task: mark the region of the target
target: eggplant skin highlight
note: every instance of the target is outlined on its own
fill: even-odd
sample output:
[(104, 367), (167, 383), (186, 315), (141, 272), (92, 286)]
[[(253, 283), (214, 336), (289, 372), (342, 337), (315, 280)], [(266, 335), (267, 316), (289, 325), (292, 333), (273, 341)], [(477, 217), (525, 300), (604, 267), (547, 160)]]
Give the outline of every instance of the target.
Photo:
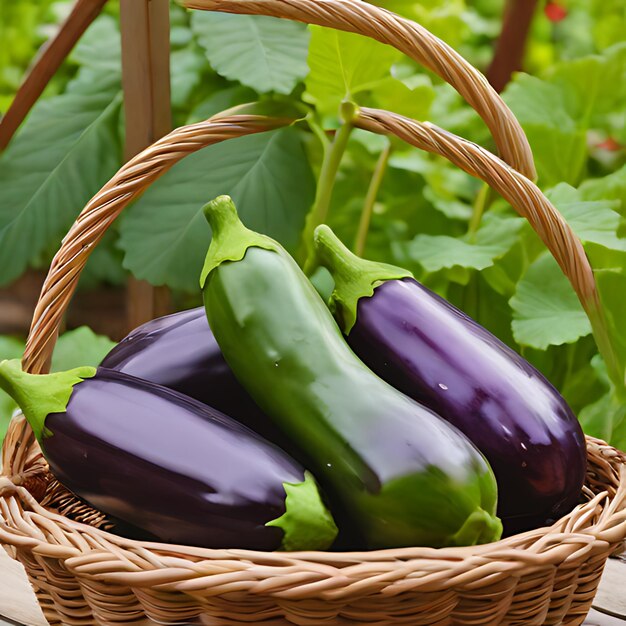
[(239, 421), (276, 444), (289, 449), (289, 444), (280, 434), (238, 381), (225, 360), (208, 323), (204, 307), (198, 307), (152, 320), (134, 329), (108, 353), (101, 363), (101, 367), (122, 372), (169, 388), (189, 396)]

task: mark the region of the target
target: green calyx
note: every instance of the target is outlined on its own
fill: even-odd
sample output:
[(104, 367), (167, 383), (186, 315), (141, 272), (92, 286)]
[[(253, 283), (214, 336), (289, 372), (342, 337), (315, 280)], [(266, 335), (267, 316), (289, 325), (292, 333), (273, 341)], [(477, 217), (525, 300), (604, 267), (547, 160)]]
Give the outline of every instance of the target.
[(248, 248), (253, 247), (258, 247), (279, 252), (279, 245), (270, 238), (250, 230), (246, 228), (239, 218), (234, 203), (228, 195), (222, 195), (209, 202), (203, 209), (204, 214), (212, 229), (212, 238), (200, 279), (200, 287), (203, 289), (209, 274), (222, 263), (228, 261), (238, 261), (243, 259)]
[(284, 483), (286, 498), (286, 512), (280, 517), (267, 523), (266, 526), (279, 527), (285, 532), (280, 549), (286, 551), (313, 550), (324, 550), (330, 547), (334, 541), (338, 531), (332, 516), (324, 504), (315, 479), (309, 472), (305, 472), (305, 480), (300, 483)]
[(458, 532), (451, 537), (448, 545), (453, 546), (467, 546), (483, 544), (498, 541), (501, 537), (503, 528), (500, 519), (481, 508), (477, 508), (466, 520)]
[(82, 367), (67, 371), (44, 375), (34, 375), (22, 371), (20, 360), (5, 360), (0, 363), (0, 387), (10, 395), (19, 406), (30, 425), (38, 441), (41, 442), (43, 438), (52, 435), (45, 427), (45, 421), (48, 415), (54, 413), (63, 413), (66, 409), (74, 386), (95, 375), (96, 368), (88, 366)]
[(317, 261), (321, 265), (327, 268), (334, 280), (335, 287), (330, 299), (329, 305), (342, 329), (345, 334), (349, 333), (356, 321), (358, 301), (363, 297), (371, 297), (376, 287), (382, 282), (389, 280), (413, 277), (412, 273), (402, 268), (387, 264), (369, 261), (356, 256), (345, 246), (328, 226), (323, 224), (317, 227), (314, 232), (314, 243)]

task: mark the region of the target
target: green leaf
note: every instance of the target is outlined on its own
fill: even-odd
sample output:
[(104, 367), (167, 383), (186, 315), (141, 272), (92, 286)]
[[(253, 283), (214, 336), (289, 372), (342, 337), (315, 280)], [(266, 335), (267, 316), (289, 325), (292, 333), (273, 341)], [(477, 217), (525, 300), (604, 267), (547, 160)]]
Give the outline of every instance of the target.
[(119, 167), (121, 158), (118, 134), (118, 119), (121, 102), (119, 76), (84, 68), (69, 86), (66, 94), (38, 101), (24, 126), (0, 158), (0, 284), (5, 284), (20, 275), (27, 265), (46, 249), (59, 244), (62, 237), (85, 204)]
[(424, 120), (429, 118), (431, 105), (435, 97), (435, 92), (431, 84), (423, 84), (410, 88), (403, 81), (390, 77), (380, 81), (374, 93), (375, 106), (418, 120)]
[(548, 192), (547, 196), (561, 213), (578, 236), (584, 242), (596, 243), (612, 250), (626, 251), (626, 239), (618, 238), (617, 233), (620, 222), (620, 215), (613, 210), (620, 204), (614, 201), (585, 201), (581, 199), (581, 193), (563, 182)]
[(263, 16), (236, 15), (198, 11), (192, 14), (192, 28), (200, 44), (205, 50), (210, 63), (217, 72), (228, 79), (235, 80), (262, 93), (273, 91), (284, 94), (289, 94), (298, 82), (306, 76), (307, 70), (306, 60), (309, 38), (306, 26), (286, 20)]
[(601, 301), (605, 311), (611, 342), (620, 364), (623, 378), (626, 370), (626, 328), (624, 324), (626, 317), (626, 282), (626, 270), (622, 264), (620, 271), (596, 271), (595, 276)]
[(602, 178), (598, 178), (586, 180), (579, 188), (582, 196), (585, 200), (616, 200), (620, 202), (618, 210), (623, 216), (626, 216), (626, 165), (623, 165), (620, 169)]
[(541, 186), (548, 187), (563, 181), (572, 184), (577, 184), (582, 176), (587, 156), (587, 143), (586, 134), (582, 129), (572, 133), (565, 132), (558, 128), (554, 128), (539, 124), (535, 125), (523, 124), (525, 130), (532, 148)]
[(557, 64), (545, 80), (519, 73), (505, 91), (504, 98), (522, 125), (529, 139), (534, 154), (540, 181), (543, 186), (551, 186), (563, 182), (578, 185), (588, 157), (587, 133), (590, 129), (599, 127), (612, 129), (610, 113), (617, 111), (623, 127), (623, 93), (617, 85), (623, 85), (626, 78), (626, 45), (619, 45), (607, 50), (603, 56), (590, 56)]
[(514, 320), (512, 325), (514, 337), (519, 344), (545, 350), (548, 346), (574, 342), (579, 338), (588, 335), (591, 331), (590, 323), (570, 284), (550, 253), (546, 251), (531, 264), (523, 278), (518, 284), (516, 292), (510, 301), (514, 314)]
[(584, 431), (588, 435), (596, 437), (606, 441), (610, 440), (611, 435), (613, 428), (613, 411), (611, 393), (607, 393), (593, 403), (585, 407), (580, 411), (578, 416)]
[(324, 115), (336, 115), (342, 100), (347, 99), (360, 103), (359, 96), (364, 92), (368, 92), (379, 84), (382, 79), (389, 78), (392, 64), (401, 55), (395, 49), (363, 36), (315, 26), (311, 26), (312, 35), (309, 48), (308, 63), (310, 70), (305, 82), (306, 91), (303, 97), (305, 101), (316, 105), (318, 111)]
[(191, 124), (203, 121), (218, 113), (234, 106), (255, 100), (257, 96), (255, 92), (249, 88), (239, 85), (218, 91), (213, 94), (196, 106), (190, 114), (186, 124)]
[(195, 292), (209, 241), (209, 229), (201, 210), (208, 200), (222, 194), (231, 195), (237, 205), (240, 216), (249, 228), (270, 235), (292, 250), (296, 247), (305, 217), (314, 199), (314, 182), (299, 133), (294, 127), (268, 133), (244, 137), (206, 148), (189, 156), (153, 184), (122, 219), (120, 244), (125, 253), (125, 266), (137, 276), (156, 284), (167, 284), (172, 287)]
[(557, 65), (551, 74), (550, 79), (564, 94), (570, 110), (575, 119), (582, 120), (586, 127), (592, 115), (606, 114), (623, 106), (623, 90), (615, 86), (622, 86), (626, 78), (626, 43), (622, 43), (606, 51), (602, 56), (597, 55), (576, 59)]
[(577, 124), (571, 113), (567, 108), (562, 88), (530, 75), (521, 73), (515, 76), (514, 81), (508, 85), (503, 98), (512, 109), (518, 119), (524, 126), (529, 125), (545, 126), (550, 128), (559, 129), (564, 133), (574, 133), (577, 129)]
[[(470, 33), (466, 18), (468, 11), (465, 0), (423, 0), (419, 2), (412, 0), (378, 0), (374, 3), (419, 23), (454, 48), (458, 48)], [(483, 30), (484, 24), (479, 24), (476, 19), (471, 25)]]
[(565, 181), (574, 185), (578, 182), (587, 154), (586, 132), (578, 128), (576, 120), (568, 109), (564, 89), (527, 74), (518, 74), (508, 86), (503, 96), (524, 128), (533, 151), (540, 183), (544, 186), (551, 186)]
[(429, 272), (433, 272), (446, 268), (461, 267), (481, 270), (493, 265), (494, 260), (505, 254), (516, 241), (517, 234), (523, 223), (523, 219), (515, 217), (501, 217), (494, 214), (487, 214), (484, 219), (482, 227), (477, 231), (474, 241), (467, 236), (460, 238), (455, 238), (447, 236), (418, 235), (408, 246), (408, 252), (411, 259), (418, 262)]
[[(588, 355), (582, 355), (586, 356), (586, 360), (576, 360), (575, 364), (569, 369), (567, 377), (559, 390), (570, 406), (575, 413), (580, 414), (583, 408), (601, 398), (609, 388), (609, 384), (600, 377), (593, 366), (589, 361)], [(566, 349), (575, 351), (580, 343), (568, 345)], [(591, 348), (596, 351), (595, 342)], [(596, 354), (592, 360), (600, 356)]]
[(613, 392), (609, 391), (598, 400), (582, 409), (578, 416), (586, 434), (599, 438), (621, 449), (626, 449), (626, 405), (617, 398)]
[(79, 65), (98, 69), (104, 72), (112, 72), (121, 77), (121, 38), (117, 21), (113, 17), (106, 15), (100, 15), (83, 35), (69, 57)]
[(443, 164), (437, 161), (431, 161), (431, 168), (423, 174), (428, 185), (424, 188), (424, 197), (432, 203), (435, 208), (451, 219), (468, 221), (472, 215), (474, 202), (480, 186), (479, 181), (457, 168)]
[(51, 372), (59, 372), (83, 366), (90, 366), (97, 367), (103, 359), (116, 344), (106, 336), (95, 334), (89, 327), (83, 326), (73, 330), (69, 331), (60, 336), (54, 351), (51, 366)]
[(172, 52), (170, 57), (171, 73), (171, 102), (173, 107), (179, 108), (185, 107), (192, 94), (201, 82), (203, 77), (202, 71), (208, 67), (206, 59), (198, 47), (194, 45), (189, 46)]

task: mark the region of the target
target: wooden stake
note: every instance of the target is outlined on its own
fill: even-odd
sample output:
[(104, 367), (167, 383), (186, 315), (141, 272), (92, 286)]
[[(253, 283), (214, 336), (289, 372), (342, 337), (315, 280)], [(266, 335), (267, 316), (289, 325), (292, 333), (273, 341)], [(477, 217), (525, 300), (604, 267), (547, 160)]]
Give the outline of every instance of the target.
[(53, 76), (84, 32), (93, 21), (101, 12), (107, 0), (77, 0), (71, 12), (53, 39), (45, 44), (26, 77), (6, 113), (0, 120), (0, 150), (4, 149), (8, 144), (16, 131)]
[(521, 69), (527, 40), (538, 0), (509, 0), (505, 9), (501, 33), (496, 45), (493, 59), (486, 73), (487, 78), (496, 91), (502, 92), (510, 80), (513, 73)]
[[(125, 159), (129, 159), (171, 130), (170, 78), (169, 65), (169, 0), (121, 0), (122, 68), (126, 124)], [(131, 278), (128, 283), (127, 320), (129, 330), (169, 311), (169, 294), (165, 288), (155, 288), (146, 282)]]

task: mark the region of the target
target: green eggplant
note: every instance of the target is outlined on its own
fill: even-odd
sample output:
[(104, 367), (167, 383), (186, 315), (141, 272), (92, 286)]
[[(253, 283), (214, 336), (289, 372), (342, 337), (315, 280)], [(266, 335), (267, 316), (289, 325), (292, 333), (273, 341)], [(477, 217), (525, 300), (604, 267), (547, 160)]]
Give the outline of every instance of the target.
[(311, 470), (325, 489), (341, 533), (341, 548), (370, 549), (415, 546), (469, 545), (497, 540), (501, 536), (502, 524), (496, 516), (497, 490), (494, 476), (485, 458), (461, 432), (375, 375), (352, 353), (327, 307), (293, 259), (276, 241), (247, 229), (239, 219), (231, 198), (222, 195), (203, 209), (214, 233), (200, 280), (208, 321), (227, 362), (253, 399), (294, 444), (290, 452)]

